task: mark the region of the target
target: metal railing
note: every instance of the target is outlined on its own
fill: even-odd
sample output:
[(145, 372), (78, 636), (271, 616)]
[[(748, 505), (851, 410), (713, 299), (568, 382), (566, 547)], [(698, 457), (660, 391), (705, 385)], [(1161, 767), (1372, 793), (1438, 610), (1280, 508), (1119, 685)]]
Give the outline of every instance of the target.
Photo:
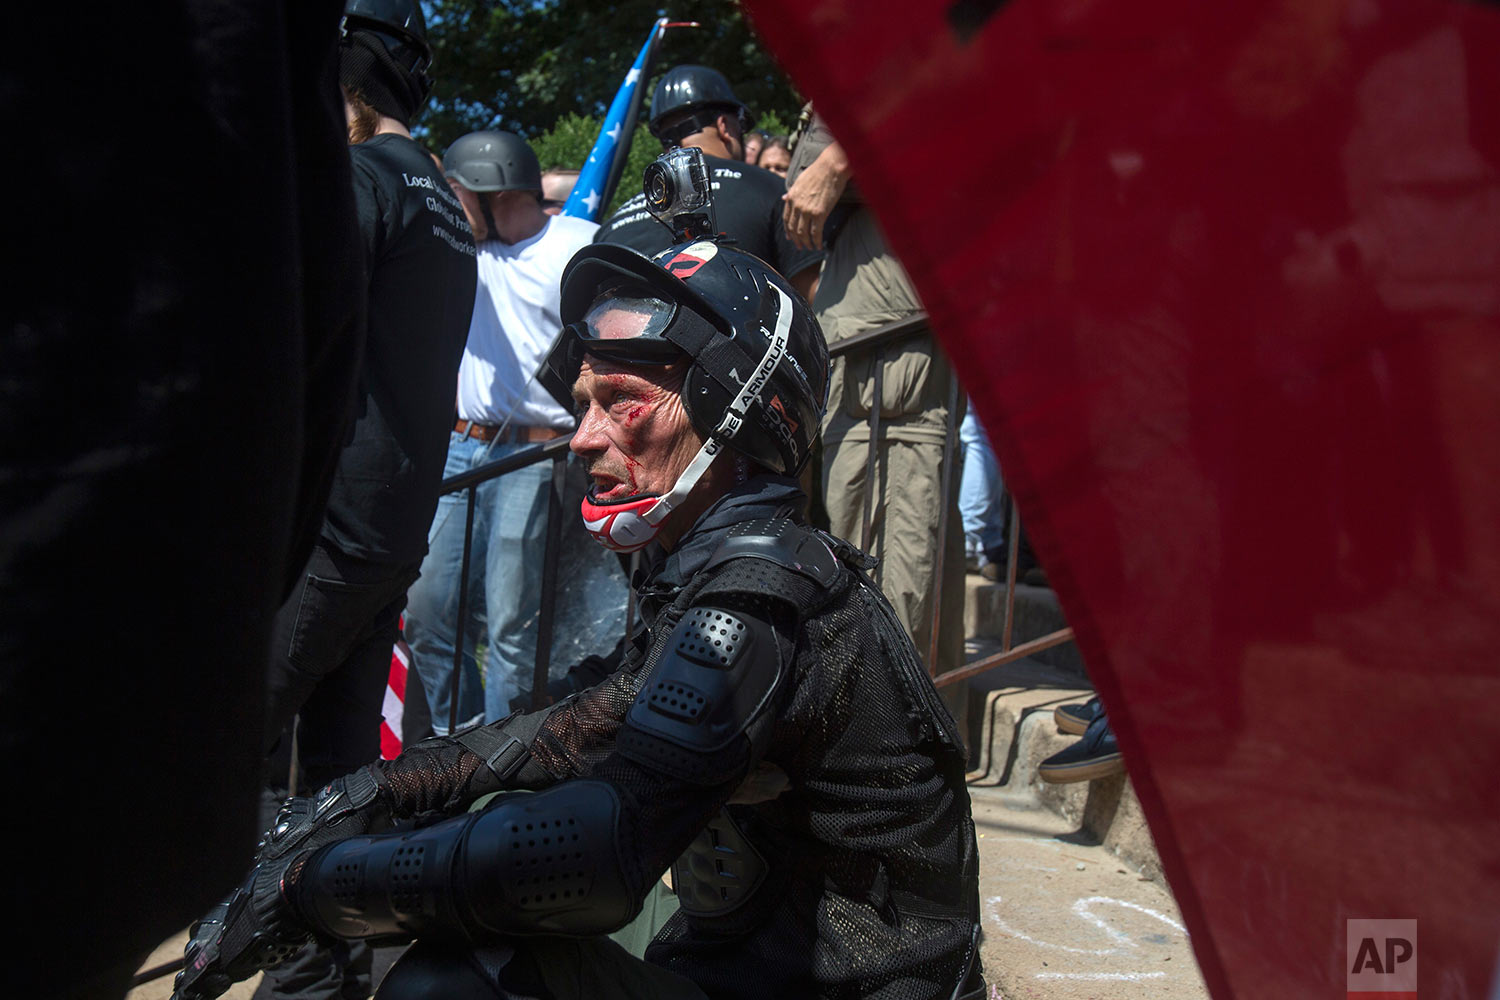
[[(940, 674), (936, 672), (942, 621), (941, 591), (934, 596), (925, 662), (936, 686), (947, 686), (1073, 640), (1073, 629), (1066, 627), (1013, 646), (1017, 574), (1020, 542), (1020, 519), (1012, 498), (1007, 494), (1009, 521), (1002, 644), (999, 652)], [(878, 466), (885, 355), (888, 346), (914, 336), (931, 332), (926, 312), (920, 312), (838, 341), (829, 347), (830, 356), (836, 358), (867, 349), (874, 350), (868, 448), (862, 526), (861, 549), (868, 552), (872, 540)], [(944, 437), (942, 483), (933, 576), (937, 586), (941, 586), (946, 556), (946, 540), (953, 511), (959, 458), (956, 446), (960, 390), (956, 371), (951, 377)]]
[[(442, 481), (440, 494), (467, 491), (465, 537), (459, 582), (458, 629), (450, 688), (447, 693), (450, 730), (457, 724), (459, 689), (466, 643), (465, 624), (468, 620), (470, 560), (478, 485), (545, 460), (553, 461), (539, 611), (536, 661), (533, 668), (532, 701), (534, 709), (545, 706), (557, 595), (557, 569), (569, 435), (565, 434)], [(1072, 640), (1074, 631), (1067, 627), (1013, 646), (1020, 524), (1012, 498), (1006, 497), (1010, 515), (1004, 595), (1004, 619), (1000, 651), (958, 668), (936, 674), (943, 604), (940, 595), (933, 600), (928, 649), (921, 652), (937, 687), (950, 685)], [(878, 478), (884, 364), (887, 348), (905, 339), (930, 332), (927, 314), (921, 312), (841, 340), (829, 346), (830, 356), (838, 359), (866, 349), (874, 352), (872, 371), (872, 404), (868, 418), (869, 438), (860, 547), (868, 552), (873, 538)], [(947, 537), (955, 504), (959, 459), (957, 444), (960, 386), (956, 375), (951, 380), (944, 434), (942, 484), (933, 579), (942, 581)], [(628, 586), (627, 631), (634, 619), (634, 593)]]
[[(458, 628), (448, 702), (450, 732), (456, 726), (470, 596), (468, 582), (478, 485), (545, 460), (553, 463), (548, 502), (536, 656), (533, 672), (532, 707), (544, 708), (551, 663), (551, 645), (557, 597), (557, 575), (561, 542), (561, 516), (570, 436), (565, 434), (443, 480), (440, 495), (467, 491), (465, 533), (459, 585)], [(942, 688), (1072, 640), (1073, 629), (1064, 628), (1012, 646), (1019, 548), (1020, 522), (1012, 500), (1007, 496), (1010, 507), (1002, 651), (941, 674), (934, 673), (941, 623), (941, 598), (934, 599), (926, 663), (935, 685)], [(863, 349), (874, 349), (872, 406), (868, 417), (870, 438), (866, 476), (861, 549), (868, 551), (873, 534), (879, 436), (885, 350), (892, 344), (929, 331), (926, 313), (916, 314), (839, 341), (829, 347), (831, 357), (841, 357)], [(943, 544), (950, 522), (958, 461), (956, 446), (959, 385), (956, 375), (951, 381), (945, 430), (941, 501), (934, 578), (941, 582), (945, 555)], [(180, 970), (181, 958), (138, 973), (131, 982), (133, 988)], [(634, 591), (627, 586), (626, 627), (629, 631), (634, 619)], [(291, 780), (295, 788), (295, 763)]]
[(544, 708), (551, 663), (551, 646), (557, 594), (557, 573), (561, 540), (561, 510), (570, 435), (565, 434), (547, 442), (517, 451), (497, 460), (445, 479), (440, 486), (440, 495), (467, 491), (464, 545), (461, 559), (454, 660), (449, 693), (448, 732), (457, 729), (460, 685), (462, 677), (467, 637), (465, 624), (468, 620), (470, 565), (478, 486), (485, 482), (547, 460), (553, 462), (548, 499), (536, 650), (532, 681), (532, 709)]

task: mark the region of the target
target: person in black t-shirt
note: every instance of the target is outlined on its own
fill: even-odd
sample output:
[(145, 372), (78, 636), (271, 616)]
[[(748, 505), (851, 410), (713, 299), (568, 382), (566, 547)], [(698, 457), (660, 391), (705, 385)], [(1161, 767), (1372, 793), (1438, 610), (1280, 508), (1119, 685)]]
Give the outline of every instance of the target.
[[(675, 146), (702, 149), (711, 172), (717, 227), (743, 250), (767, 262), (810, 302), (824, 255), (823, 251), (798, 249), (787, 236), (782, 220), (782, 197), (785, 192), (784, 179), (743, 161), (747, 110), (720, 73), (705, 66), (683, 65), (673, 68), (660, 80), (653, 97), (649, 127), (667, 150)], [(593, 242), (626, 245), (650, 256), (674, 244), (673, 232), (646, 210), (644, 193), (627, 200), (599, 229)]]
[[(269, 759), (296, 719), (300, 788), (311, 791), (379, 753), (379, 729), (391, 655), (409, 586), (419, 574), (444, 468), (458, 369), (472, 314), (477, 282), (474, 239), (463, 209), (427, 150), (411, 139), (408, 126), (427, 98), (429, 53), (419, 4), (348, 0), (339, 55), (361, 246), (368, 282), (368, 326), (355, 419), (337, 468), (322, 530), (300, 582), (276, 617), (269, 674), (265, 745)], [(274, 996), (310, 998), (348, 996), (346, 982), (369, 995), (370, 955), (333, 954), (312, 947), (268, 975)], [(270, 773), (267, 805), (283, 796), (278, 774)]]

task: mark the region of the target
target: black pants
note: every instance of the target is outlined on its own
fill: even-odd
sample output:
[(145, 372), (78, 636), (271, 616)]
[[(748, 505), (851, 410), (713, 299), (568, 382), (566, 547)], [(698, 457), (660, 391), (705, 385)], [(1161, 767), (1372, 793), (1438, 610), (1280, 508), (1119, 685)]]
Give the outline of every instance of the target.
[(304, 794), (379, 757), (379, 726), (392, 653), (407, 589), (417, 575), (417, 566), (389, 566), (353, 557), (320, 542), (312, 552), (301, 582), (276, 616), (269, 674), (265, 745), (269, 756), (297, 718), (298, 757), (303, 778), (295, 791)]
[(395, 963), (381, 985), (376, 1000), (638, 1000), (706, 1000), (704, 993), (691, 981), (632, 955), (614, 941), (604, 937), (578, 938), (530, 937), (476, 947), (418, 941)]
[[(283, 756), (275, 752), (295, 721), (300, 779), (291, 793), (310, 794), (327, 782), (379, 758), (379, 729), (392, 652), (408, 587), (418, 574), (415, 566), (392, 567), (352, 557), (320, 542), (312, 553), (301, 582), (276, 617), (269, 677), (265, 744), (269, 760)], [(370, 995), (372, 951), (361, 941), (326, 949), (310, 944), (284, 965), (268, 971), (258, 995), (323, 1000)], [(285, 774), (269, 773), (267, 782), (277, 788), (285, 781)]]

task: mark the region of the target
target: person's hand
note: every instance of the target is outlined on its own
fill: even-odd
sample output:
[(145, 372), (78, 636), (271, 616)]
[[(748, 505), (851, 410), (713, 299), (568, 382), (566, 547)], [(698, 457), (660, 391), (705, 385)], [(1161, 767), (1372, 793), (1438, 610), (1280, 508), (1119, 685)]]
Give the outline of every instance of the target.
[(783, 220), (788, 239), (801, 250), (822, 249), (824, 224), (846, 188), (849, 178), (849, 165), (840, 145), (832, 143), (810, 164), (804, 169), (783, 197)]
[(297, 920), (281, 888), (292, 857), (282, 861), (258, 864), (238, 889), (192, 926), (184, 955), (184, 968), (175, 979), (172, 1000), (211, 1000), (258, 971), (285, 961), (310, 939), (311, 933)]
[(286, 858), (292, 854), (335, 841), (383, 829), (391, 824), (389, 797), (381, 794), (386, 782), (379, 769), (372, 765), (330, 782), (313, 797), (291, 797), (284, 802), (272, 826), (258, 845), (257, 863)]
[(258, 846), (255, 866), (241, 886), (192, 926), (183, 969), (175, 983), (174, 1000), (209, 1000), (224, 993), (231, 985), (289, 957), (310, 938), (287, 898), (285, 878), (295, 861), (320, 846), (381, 827), (389, 821), (388, 809), (379, 793), (382, 779), (373, 768), (366, 768), (327, 784), (315, 797), (289, 797)]

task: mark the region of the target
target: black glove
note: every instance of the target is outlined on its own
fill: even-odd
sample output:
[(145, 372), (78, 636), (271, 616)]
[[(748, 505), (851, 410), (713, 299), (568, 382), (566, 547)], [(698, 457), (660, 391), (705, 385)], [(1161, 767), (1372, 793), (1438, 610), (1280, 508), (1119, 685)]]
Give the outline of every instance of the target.
[(314, 798), (292, 797), (284, 803), (271, 828), (259, 844), (256, 864), (243, 884), (193, 926), (185, 954), (184, 970), (175, 981), (174, 1000), (204, 1000), (221, 995), (234, 983), (287, 959), (312, 937), (297, 913), (291, 895), (300, 861), (321, 845), (381, 829), (390, 821), (384, 797), (378, 795), (383, 779), (377, 769), (368, 767), (326, 785)]
[(291, 797), (284, 802), (272, 826), (258, 845), (257, 864), (283, 859), (337, 840), (383, 830), (391, 824), (389, 793), (381, 794), (387, 784), (379, 768), (373, 765), (364, 767), (325, 786), (313, 798)]
[(238, 889), (193, 925), (185, 953), (184, 969), (175, 979), (173, 1000), (210, 1000), (223, 994), (231, 985), (292, 956), (312, 936), (296, 917), (282, 890), (283, 879), (293, 859), (257, 865)]

